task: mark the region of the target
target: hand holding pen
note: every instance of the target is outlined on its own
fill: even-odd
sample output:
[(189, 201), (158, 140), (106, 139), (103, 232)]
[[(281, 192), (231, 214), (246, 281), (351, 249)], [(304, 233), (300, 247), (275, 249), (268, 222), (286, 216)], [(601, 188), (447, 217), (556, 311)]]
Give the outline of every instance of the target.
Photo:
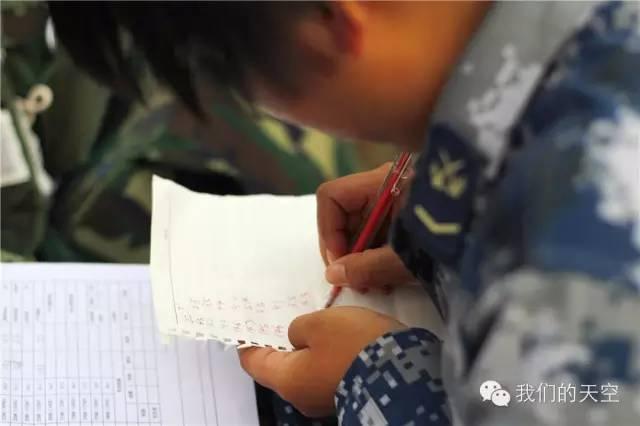
[(384, 241), (384, 235), (377, 234), (383, 223), (387, 223), (390, 210), (404, 182), (411, 157), (408, 153), (399, 156), (392, 166), (386, 165), (371, 171), (348, 176), (323, 184), (318, 191), (318, 223), (321, 252), (328, 266), (326, 273), (327, 280), (337, 288), (346, 286), (356, 289), (385, 287), (409, 282), (411, 276), (397, 256), (388, 245), (370, 249), (372, 243)]

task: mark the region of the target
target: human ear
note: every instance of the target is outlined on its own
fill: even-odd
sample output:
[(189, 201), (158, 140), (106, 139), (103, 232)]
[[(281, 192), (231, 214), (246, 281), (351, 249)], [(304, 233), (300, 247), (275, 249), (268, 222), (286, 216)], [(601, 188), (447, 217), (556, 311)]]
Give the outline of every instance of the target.
[(366, 19), (366, 9), (360, 2), (344, 1), (328, 1), (317, 5), (316, 9), (311, 13), (307, 15), (296, 25), (295, 36), (304, 48), (316, 55), (330, 61), (334, 61), (343, 56), (357, 55), (361, 52), (363, 29)]

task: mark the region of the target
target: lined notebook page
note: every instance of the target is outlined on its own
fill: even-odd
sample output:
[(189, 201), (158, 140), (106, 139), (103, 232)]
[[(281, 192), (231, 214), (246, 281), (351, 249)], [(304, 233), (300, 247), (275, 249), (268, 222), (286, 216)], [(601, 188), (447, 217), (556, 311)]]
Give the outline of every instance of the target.
[[(154, 303), (160, 331), (167, 334), (190, 336), (195, 338), (220, 340), (226, 343), (276, 347), (284, 350), (292, 349), (287, 337), (288, 326), (295, 317), (323, 308), (331, 288), (324, 279), (324, 265), (319, 254), (316, 226), (316, 205), (314, 196), (221, 196), (195, 193), (170, 181), (155, 176), (153, 182), (153, 201), (151, 263)], [(424, 291), (417, 286), (405, 286), (389, 296), (378, 294), (361, 295), (346, 289), (337, 303), (368, 307), (393, 316), (409, 325), (425, 327), (439, 335), (442, 325), (435, 309)]]

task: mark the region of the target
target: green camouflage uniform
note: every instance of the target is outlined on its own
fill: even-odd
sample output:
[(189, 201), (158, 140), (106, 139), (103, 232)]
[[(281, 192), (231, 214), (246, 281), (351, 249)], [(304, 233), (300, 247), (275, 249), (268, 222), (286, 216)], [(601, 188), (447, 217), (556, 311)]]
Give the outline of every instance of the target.
[[(210, 119), (206, 122), (199, 121), (169, 95), (155, 89), (143, 107), (116, 97), (75, 68), (63, 51), (47, 42), (47, 10), (43, 3), (2, 2), (2, 87), (3, 137), (11, 132), (28, 167), (28, 176), (21, 181), (2, 180), (2, 260), (27, 259), (64, 261), (148, 262), (149, 239), (150, 180), (153, 173), (168, 177), (196, 190), (213, 193), (253, 193), (260, 192), (298, 194), (313, 192), (322, 181), (355, 171), (357, 161), (353, 146), (343, 144), (319, 132), (295, 128), (271, 119), (252, 120), (234, 103), (219, 97), (211, 102)], [(51, 106), (33, 118), (33, 127), (21, 103), (36, 84), (46, 84), (55, 95)], [(38, 152), (31, 145), (42, 148), (42, 162)]]

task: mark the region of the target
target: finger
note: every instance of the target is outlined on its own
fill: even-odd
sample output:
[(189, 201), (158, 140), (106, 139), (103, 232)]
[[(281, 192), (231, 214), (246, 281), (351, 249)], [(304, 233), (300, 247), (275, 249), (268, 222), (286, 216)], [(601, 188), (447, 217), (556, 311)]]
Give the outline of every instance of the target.
[(347, 253), (348, 245), (349, 216), (363, 211), (374, 196), (390, 165), (386, 164), (377, 169), (367, 172), (351, 175), (328, 182), (320, 186), (317, 191), (317, 216), (318, 230), (321, 253), (326, 263), (330, 263), (327, 254), (327, 250), (336, 258)]
[(319, 322), (322, 311), (318, 312), (302, 315), (295, 318), (291, 323), (288, 330), (288, 334), (289, 340), (294, 347), (294, 348), (299, 349), (305, 348), (310, 346), (310, 340), (313, 336)]
[(288, 367), (290, 364), (292, 355), (296, 352), (280, 352), (270, 348), (263, 348), (253, 347), (251, 348), (243, 349), (239, 352), (241, 364), (244, 370), (257, 382), (263, 386), (277, 391), (284, 377), (286, 377)]
[[(366, 206), (368, 198), (364, 190), (357, 190), (356, 182), (339, 179), (320, 186), (317, 192), (317, 224), (321, 253), (326, 263), (330, 263), (334, 259), (344, 255), (348, 249), (349, 214), (353, 211), (359, 212)], [(359, 180), (351, 176), (350, 179)]]
[(367, 250), (361, 253), (357, 253), (349, 254), (337, 260), (327, 267), (325, 274), (326, 280), (333, 285), (357, 288), (372, 287), (382, 287), (386, 285), (394, 286), (407, 283), (411, 280), (411, 275), (395, 252), (388, 245), (383, 247), (374, 249)]

